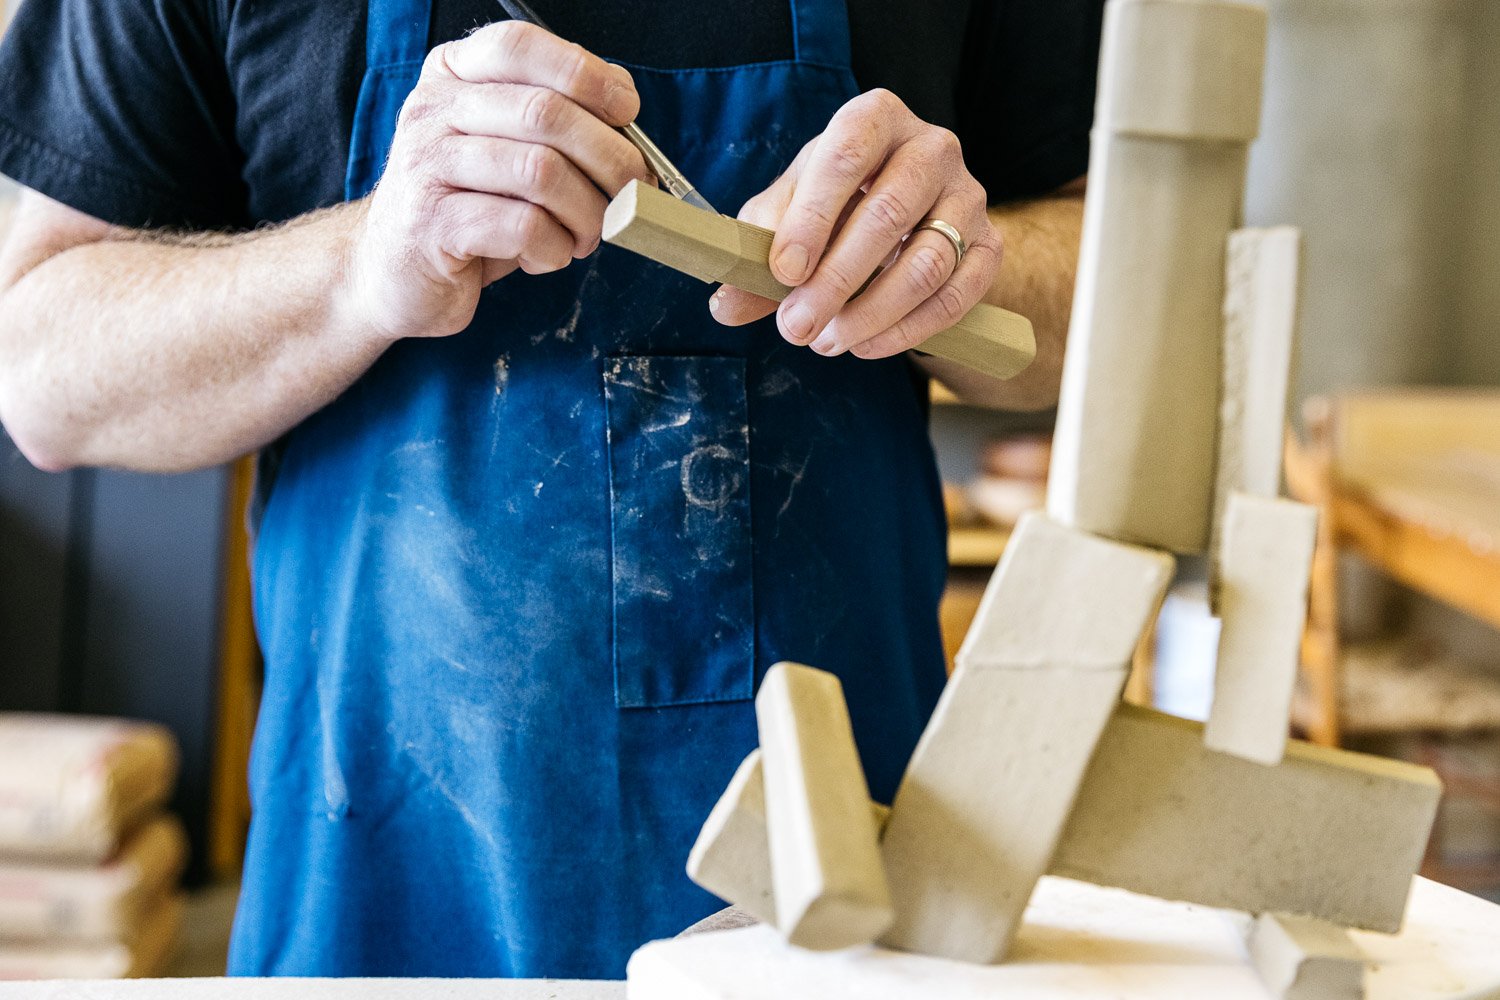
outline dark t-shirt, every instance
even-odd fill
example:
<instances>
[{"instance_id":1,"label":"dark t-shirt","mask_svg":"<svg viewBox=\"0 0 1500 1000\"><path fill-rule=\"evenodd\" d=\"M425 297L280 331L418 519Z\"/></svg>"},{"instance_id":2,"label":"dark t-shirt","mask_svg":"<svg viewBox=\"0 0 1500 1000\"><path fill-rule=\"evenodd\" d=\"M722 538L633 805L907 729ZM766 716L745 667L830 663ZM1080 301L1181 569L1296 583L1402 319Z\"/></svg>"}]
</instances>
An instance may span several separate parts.
<instances>
[{"instance_id":1,"label":"dark t-shirt","mask_svg":"<svg viewBox=\"0 0 1500 1000\"><path fill-rule=\"evenodd\" d=\"M121 225L231 230L289 218L341 201L347 144L365 59L363 0L25 0L0 49L0 173L96 217ZM888 87L926 120L952 128L961 136L969 166L996 203L1048 192L1086 172L1102 0L954 0L947 2L848 0L854 71L861 88ZM793 25L785 0L746 0L586 3L579 0L538 0L536 7L555 30L606 57L634 65L680 68L791 58ZM430 41L442 42L504 15L494 0L435 0Z\"/></svg>"}]
</instances>

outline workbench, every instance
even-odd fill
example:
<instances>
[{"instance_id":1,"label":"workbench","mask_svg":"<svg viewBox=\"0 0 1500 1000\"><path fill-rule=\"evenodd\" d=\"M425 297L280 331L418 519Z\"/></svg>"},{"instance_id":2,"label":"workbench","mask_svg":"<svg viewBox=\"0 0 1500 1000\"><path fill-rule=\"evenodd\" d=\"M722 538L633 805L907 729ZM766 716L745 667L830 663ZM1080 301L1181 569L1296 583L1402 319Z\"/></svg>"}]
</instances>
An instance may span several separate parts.
<instances>
[{"instance_id":1,"label":"workbench","mask_svg":"<svg viewBox=\"0 0 1500 1000\"><path fill-rule=\"evenodd\" d=\"M1342 718L1337 553L1353 551L1389 577L1500 628L1500 391L1404 388L1309 400L1304 408L1305 440L1289 439L1286 457L1287 481L1293 496L1321 507L1319 550L1314 561L1308 631L1303 652L1311 698L1299 718L1314 742L1338 746L1344 733L1398 728L1385 719L1375 728L1356 716ZM1431 725L1433 712L1416 711L1407 731L1452 727ZM1475 730L1500 726L1499 716L1482 725L1469 718L1464 728Z\"/></svg>"},{"instance_id":2,"label":"workbench","mask_svg":"<svg viewBox=\"0 0 1500 1000\"><path fill-rule=\"evenodd\" d=\"M636 1000L736 1000L740 998L904 1000L974 1000L999 996L1040 1000L1203 1000L1269 1000L1246 960L1234 914L1048 877L1034 898L1011 962L984 967L864 947L836 953L815 953L787 947L769 928L757 926L697 935L647 946L635 959L634 971L646 981ZM1373 963L1367 978L1368 1000L1477 1000L1500 997L1500 906L1424 879L1416 879L1404 931L1396 937L1355 931L1356 944ZM0 984L0 1000L458 1000L624 1000L624 982L381 979L349 980L247 979L188 979Z\"/></svg>"}]
</instances>

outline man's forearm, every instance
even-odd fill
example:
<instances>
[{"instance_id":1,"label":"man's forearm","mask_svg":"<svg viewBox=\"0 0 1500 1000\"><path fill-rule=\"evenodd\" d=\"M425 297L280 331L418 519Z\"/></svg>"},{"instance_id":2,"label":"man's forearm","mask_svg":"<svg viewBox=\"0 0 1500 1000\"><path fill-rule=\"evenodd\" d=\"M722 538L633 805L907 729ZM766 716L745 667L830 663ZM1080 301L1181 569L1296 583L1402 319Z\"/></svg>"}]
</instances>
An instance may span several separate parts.
<instances>
[{"instance_id":1,"label":"man's forearm","mask_svg":"<svg viewBox=\"0 0 1500 1000\"><path fill-rule=\"evenodd\" d=\"M345 282L347 247L365 208L356 203L322 212L273 230L237 237L113 238L37 255L35 267L11 248L0 285L0 419L27 456L44 468L105 464L149 471L177 471L221 462L266 444L335 397L375 361L387 345L351 319Z\"/></svg>"},{"instance_id":2,"label":"man's forearm","mask_svg":"<svg viewBox=\"0 0 1500 1000\"><path fill-rule=\"evenodd\" d=\"M991 218L1005 239L1004 263L986 301L1025 315L1033 322L1037 343L1037 358L1028 369L1010 381L998 382L958 365L935 358L924 358L922 366L965 401L978 405L1015 410L1038 410L1054 405L1057 400L1082 227L1083 197L1071 185L1066 194L991 209Z\"/></svg>"}]
</instances>

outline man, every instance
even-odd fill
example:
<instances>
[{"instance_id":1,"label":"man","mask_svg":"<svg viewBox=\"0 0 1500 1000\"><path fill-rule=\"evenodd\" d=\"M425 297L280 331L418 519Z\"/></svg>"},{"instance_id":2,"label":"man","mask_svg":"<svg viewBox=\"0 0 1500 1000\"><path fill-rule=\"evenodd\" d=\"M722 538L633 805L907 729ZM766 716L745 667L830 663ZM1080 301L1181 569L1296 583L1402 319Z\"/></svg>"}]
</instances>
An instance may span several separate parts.
<instances>
[{"instance_id":1,"label":"man","mask_svg":"<svg viewBox=\"0 0 1500 1000\"><path fill-rule=\"evenodd\" d=\"M27 0L0 54L0 169L29 188L0 263L0 416L19 447L43 469L96 463L170 472L264 448L254 579L267 678L251 773L255 812L231 963L236 974L618 976L636 944L677 931L716 906L681 873L692 837L733 768L754 743L753 686L772 661L799 660L841 675L874 796L888 800L944 680L935 610L945 574L941 498L925 426L929 374L976 402L1035 409L1054 400L1080 219L1099 15L1094 1L990 0L938 5L822 0L586 4L565 0L536 6L568 41L500 18L485 0L357 0L312 4L211 0ZM598 241L605 201L646 166L615 128L636 118L712 202L777 231L772 266L796 291L779 307L728 289L705 304L700 284ZM984 297L1033 317L1041 346L1033 370L1003 385L910 351ZM967 246L923 229L861 298L849 296L922 222L952 224Z\"/></svg>"}]
</instances>

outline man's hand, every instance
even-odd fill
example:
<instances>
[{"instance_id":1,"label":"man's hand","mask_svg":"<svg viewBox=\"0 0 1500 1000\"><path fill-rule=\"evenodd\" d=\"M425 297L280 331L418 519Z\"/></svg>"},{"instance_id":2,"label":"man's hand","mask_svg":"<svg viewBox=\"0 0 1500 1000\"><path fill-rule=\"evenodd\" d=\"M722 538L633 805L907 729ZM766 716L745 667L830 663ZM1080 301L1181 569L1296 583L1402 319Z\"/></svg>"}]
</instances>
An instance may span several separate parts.
<instances>
[{"instance_id":1,"label":"man's hand","mask_svg":"<svg viewBox=\"0 0 1500 1000\"><path fill-rule=\"evenodd\" d=\"M805 146L788 170L769 188L741 208L740 219L777 231L771 254L772 271L781 282L796 288L778 310L778 324L784 339L830 357L848 351L862 358L882 358L919 346L925 339L953 325L989 291L1001 265L1002 243L987 214L986 191L966 170L958 140L950 131L922 122L891 92L876 89L849 102L834 117L826 131ZM775 303L727 286L715 294L710 306L720 322L739 326L775 311ZM928 230L902 240L926 219L941 219L958 228L969 248L958 267L956 249L944 236ZM850 298L899 247L900 255L856 300Z\"/></svg>"},{"instance_id":2,"label":"man's hand","mask_svg":"<svg viewBox=\"0 0 1500 1000\"><path fill-rule=\"evenodd\" d=\"M366 217L354 235L348 269L352 308L369 329L388 339L455 334L469 324L483 287L519 268L533 275L557 270L593 252L598 245L606 201L632 179L651 177L639 152L614 128L634 120L640 101L629 72L541 29L506 20L434 49L400 115L386 173L367 203Z\"/></svg>"}]
</instances>

